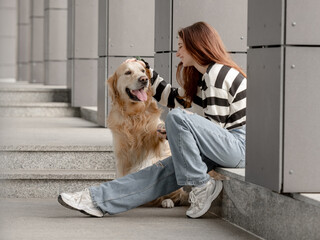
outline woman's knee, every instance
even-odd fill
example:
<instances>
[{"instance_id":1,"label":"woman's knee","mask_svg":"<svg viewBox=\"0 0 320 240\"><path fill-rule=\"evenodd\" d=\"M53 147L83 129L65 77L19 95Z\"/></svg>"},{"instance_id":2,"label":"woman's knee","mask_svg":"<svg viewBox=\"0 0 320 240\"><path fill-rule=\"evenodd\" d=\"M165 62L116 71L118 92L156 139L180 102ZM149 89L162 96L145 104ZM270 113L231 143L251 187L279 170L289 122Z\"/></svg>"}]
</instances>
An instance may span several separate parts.
<instances>
[{"instance_id":1,"label":"woman's knee","mask_svg":"<svg viewBox=\"0 0 320 240\"><path fill-rule=\"evenodd\" d=\"M181 125L183 118L183 113L181 109L180 108L177 108L173 109L168 113L165 121L165 125L167 129L171 127L178 126L176 125Z\"/></svg>"}]
</instances>

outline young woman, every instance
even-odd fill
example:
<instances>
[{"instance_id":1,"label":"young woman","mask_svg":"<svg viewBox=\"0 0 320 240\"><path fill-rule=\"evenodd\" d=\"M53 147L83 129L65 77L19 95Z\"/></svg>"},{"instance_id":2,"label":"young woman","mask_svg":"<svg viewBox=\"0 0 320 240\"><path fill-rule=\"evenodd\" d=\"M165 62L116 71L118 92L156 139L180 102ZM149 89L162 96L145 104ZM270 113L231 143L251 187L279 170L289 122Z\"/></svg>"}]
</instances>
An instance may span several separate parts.
<instances>
[{"instance_id":1,"label":"young woman","mask_svg":"<svg viewBox=\"0 0 320 240\"><path fill-rule=\"evenodd\" d=\"M217 166L226 167L244 167L245 159L246 92L246 75L232 60L226 50L217 32L209 25L203 22L198 22L179 31L178 50L176 55L181 61L177 70L177 79L182 88L173 88L167 83L154 71L151 81L155 99L160 103L174 109L168 113L165 123L165 130L160 131L163 137L167 137L173 156L163 160L161 164L156 164L137 172L76 193L62 193L59 197L59 202L66 207L83 212L92 216L101 217L105 214L116 214L136 207L174 191L183 186L192 186L189 199L191 205L185 214L189 217L197 218L205 214L208 210L213 200L218 196L222 189L222 182L210 177L207 172ZM191 108L192 113L180 108Z\"/></svg>"}]
</instances>

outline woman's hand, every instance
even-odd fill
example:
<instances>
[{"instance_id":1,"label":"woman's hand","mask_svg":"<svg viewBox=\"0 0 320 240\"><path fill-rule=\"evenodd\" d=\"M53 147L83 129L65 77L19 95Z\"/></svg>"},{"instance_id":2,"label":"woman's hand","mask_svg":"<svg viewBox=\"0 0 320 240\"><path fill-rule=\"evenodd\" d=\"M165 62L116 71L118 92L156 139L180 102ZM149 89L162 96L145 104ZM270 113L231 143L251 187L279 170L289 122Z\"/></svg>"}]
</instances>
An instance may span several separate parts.
<instances>
[{"instance_id":1,"label":"woman's hand","mask_svg":"<svg viewBox=\"0 0 320 240\"><path fill-rule=\"evenodd\" d=\"M159 125L158 123L157 130L157 134L160 139L167 139L166 131L165 126L165 124L164 123L160 123Z\"/></svg>"}]
</instances>

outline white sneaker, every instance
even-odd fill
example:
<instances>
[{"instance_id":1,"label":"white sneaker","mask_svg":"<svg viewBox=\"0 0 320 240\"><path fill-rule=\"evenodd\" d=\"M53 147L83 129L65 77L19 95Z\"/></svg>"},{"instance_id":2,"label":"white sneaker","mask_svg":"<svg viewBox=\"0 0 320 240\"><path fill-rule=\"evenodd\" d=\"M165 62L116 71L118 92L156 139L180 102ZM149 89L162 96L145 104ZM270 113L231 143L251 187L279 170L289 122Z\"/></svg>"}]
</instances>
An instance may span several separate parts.
<instances>
[{"instance_id":1,"label":"white sneaker","mask_svg":"<svg viewBox=\"0 0 320 240\"><path fill-rule=\"evenodd\" d=\"M96 217L103 217L104 215L102 211L93 205L93 203L90 194L89 189L85 189L84 191L73 193L61 193L58 198L58 202L63 206L73 210L77 210L85 214Z\"/></svg>"},{"instance_id":2,"label":"white sneaker","mask_svg":"<svg viewBox=\"0 0 320 240\"><path fill-rule=\"evenodd\" d=\"M196 218L200 217L206 213L209 209L213 200L217 198L217 197L221 191L223 186L222 181L211 178L204 186L198 187L193 187L190 193L189 194L189 201L191 204L190 208L187 210L186 215L191 218Z\"/></svg>"}]
</instances>

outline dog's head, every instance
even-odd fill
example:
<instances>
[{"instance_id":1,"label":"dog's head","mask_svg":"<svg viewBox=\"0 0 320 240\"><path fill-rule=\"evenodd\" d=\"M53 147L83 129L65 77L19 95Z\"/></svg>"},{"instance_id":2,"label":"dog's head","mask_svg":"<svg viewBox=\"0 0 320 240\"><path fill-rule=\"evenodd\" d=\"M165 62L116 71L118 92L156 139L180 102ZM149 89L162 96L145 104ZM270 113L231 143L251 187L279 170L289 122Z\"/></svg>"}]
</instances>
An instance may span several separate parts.
<instances>
[{"instance_id":1,"label":"dog's head","mask_svg":"<svg viewBox=\"0 0 320 240\"><path fill-rule=\"evenodd\" d=\"M117 69L115 73L107 80L109 90L113 103L126 102L136 103L143 102L147 101L151 96L151 90L149 81L150 77L150 73L148 69L140 62L135 61L126 62L121 64Z\"/></svg>"}]
</instances>

